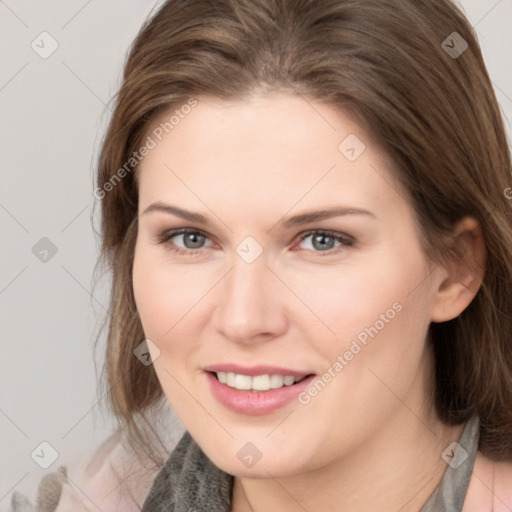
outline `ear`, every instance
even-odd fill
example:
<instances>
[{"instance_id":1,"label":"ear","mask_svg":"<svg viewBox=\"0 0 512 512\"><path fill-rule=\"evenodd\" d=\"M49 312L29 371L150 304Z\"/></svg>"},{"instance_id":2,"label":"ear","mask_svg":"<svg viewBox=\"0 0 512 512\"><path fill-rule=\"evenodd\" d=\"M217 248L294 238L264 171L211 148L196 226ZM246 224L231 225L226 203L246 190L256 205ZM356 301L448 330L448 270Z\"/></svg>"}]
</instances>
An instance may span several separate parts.
<instances>
[{"instance_id":1,"label":"ear","mask_svg":"<svg viewBox=\"0 0 512 512\"><path fill-rule=\"evenodd\" d=\"M431 311L431 322L443 322L456 318L471 303L482 283L485 271L486 249L479 221L471 217L465 217L457 223L452 232L449 254L441 268L442 276L439 284L434 294Z\"/></svg>"}]
</instances>

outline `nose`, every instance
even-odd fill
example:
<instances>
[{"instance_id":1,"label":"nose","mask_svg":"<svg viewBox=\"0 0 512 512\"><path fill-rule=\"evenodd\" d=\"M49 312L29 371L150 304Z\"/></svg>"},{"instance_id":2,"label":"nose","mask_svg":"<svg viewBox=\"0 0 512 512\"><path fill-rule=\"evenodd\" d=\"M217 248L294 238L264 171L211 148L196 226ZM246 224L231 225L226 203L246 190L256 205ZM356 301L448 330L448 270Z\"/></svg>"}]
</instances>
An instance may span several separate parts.
<instances>
[{"instance_id":1,"label":"nose","mask_svg":"<svg viewBox=\"0 0 512 512\"><path fill-rule=\"evenodd\" d=\"M233 267L219 285L216 311L214 315L214 324L218 332L226 338L234 342L242 344L249 344L259 341L268 341L283 335L286 331L288 323L285 304L285 287L268 266L262 254L255 262L248 263L235 254Z\"/></svg>"}]
</instances>

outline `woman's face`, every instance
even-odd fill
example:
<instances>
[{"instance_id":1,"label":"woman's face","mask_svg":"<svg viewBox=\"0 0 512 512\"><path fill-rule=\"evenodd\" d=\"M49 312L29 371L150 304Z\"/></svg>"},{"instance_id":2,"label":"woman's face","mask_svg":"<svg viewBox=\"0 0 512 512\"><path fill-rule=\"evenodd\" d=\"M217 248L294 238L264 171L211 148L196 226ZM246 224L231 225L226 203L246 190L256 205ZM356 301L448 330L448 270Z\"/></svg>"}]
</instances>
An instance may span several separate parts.
<instances>
[{"instance_id":1,"label":"woman's face","mask_svg":"<svg viewBox=\"0 0 512 512\"><path fill-rule=\"evenodd\" d=\"M362 448L369 450L387 434L421 418L432 363L425 342L439 276L422 252L411 206L390 171L391 163L355 122L325 104L282 93L255 97L243 102L225 102L199 96L196 106L181 109L172 123L168 122L176 107L161 117L148 131L148 153L140 163L139 222L133 274L136 303L163 391L188 431L215 464L233 475L258 477L281 476L322 468Z\"/></svg>"}]
</instances>

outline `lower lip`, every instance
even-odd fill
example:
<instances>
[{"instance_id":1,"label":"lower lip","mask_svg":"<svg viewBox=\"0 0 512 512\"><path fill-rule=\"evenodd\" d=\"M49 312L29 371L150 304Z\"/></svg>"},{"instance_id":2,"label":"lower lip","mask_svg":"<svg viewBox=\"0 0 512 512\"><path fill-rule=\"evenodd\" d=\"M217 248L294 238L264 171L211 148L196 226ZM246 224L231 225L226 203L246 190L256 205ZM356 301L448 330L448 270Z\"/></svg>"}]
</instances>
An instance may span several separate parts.
<instances>
[{"instance_id":1,"label":"lower lip","mask_svg":"<svg viewBox=\"0 0 512 512\"><path fill-rule=\"evenodd\" d=\"M227 408L235 412L248 415L261 415L270 413L283 407L292 401L302 391L307 388L315 376L311 375L296 384L266 391L256 391L238 390L220 382L213 373L206 372L206 376L213 394L219 402Z\"/></svg>"}]
</instances>

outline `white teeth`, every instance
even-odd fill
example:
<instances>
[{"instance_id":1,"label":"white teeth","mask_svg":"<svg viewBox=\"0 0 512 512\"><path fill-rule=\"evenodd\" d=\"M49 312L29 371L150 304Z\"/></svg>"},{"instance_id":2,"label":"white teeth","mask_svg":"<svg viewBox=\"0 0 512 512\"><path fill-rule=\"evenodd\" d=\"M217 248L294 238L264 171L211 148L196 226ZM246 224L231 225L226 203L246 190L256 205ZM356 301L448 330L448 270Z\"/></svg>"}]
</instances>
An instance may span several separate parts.
<instances>
[{"instance_id":1,"label":"white teeth","mask_svg":"<svg viewBox=\"0 0 512 512\"><path fill-rule=\"evenodd\" d=\"M236 374L235 379L235 386L233 386L237 389L244 390L250 390L252 386L252 378L249 376L238 374Z\"/></svg>"},{"instance_id":2,"label":"white teeth","mask_svg":"<svg viewBox=\"0 0 512 512\"><path fill-rule=\"evenodd\" d=\"M263 391L271 389L270 388L270 376L268 375L263 375L259 376L254 376L252 379L252 389L257 390Z\"/></svg>"},{"instance_id":3,"label":"white teeth","mask_svg":"<svg viewBox=\"0 0 512 512\"><path fill-rule=\"evenodd\" d=\"M295 383L295 378L292 376L288 376L284 377L284 384L287 386L291 385Z\"/></svg>"},{"instance_id":4,"label":"white teeth","mask_svg":"<svg viewBox=\"0 0 512 512\"><path fill-rule=\"evenodd\" d=\"M231 372L228 372L226 375L226 384L231 387L235 387L235 374Z\"/></svg>"},{"instance_id":5,"label":"white teeth","mask_svg":"<svg viewBox=\"0 0 512 512\"><path fill-rule=\"evenodd\" d=\"M276 374L265 374L251 377L246 375L238 374L231 372L217 372L216 374L219 381L220 382L236 389L243 390L248 390L265 391L292 385L297 382L301 381L304 377L285 376Z\"/></svg>"},{"instance_id":6,"label":"white teeth","mask_svg":"<svg viewBox=\"0 0 512 512\"><path fill-rule=\"evenodd\" d=\"M270 388L273 389L279 388L283 386L284 384L284 377L281 375L271 375L270 378Z\"/></svg>"}]
</instances>

